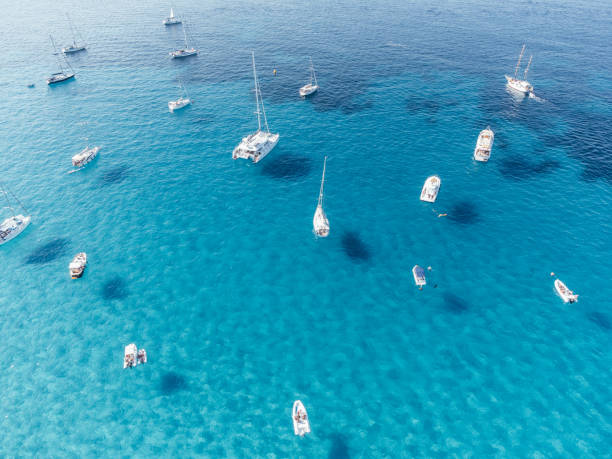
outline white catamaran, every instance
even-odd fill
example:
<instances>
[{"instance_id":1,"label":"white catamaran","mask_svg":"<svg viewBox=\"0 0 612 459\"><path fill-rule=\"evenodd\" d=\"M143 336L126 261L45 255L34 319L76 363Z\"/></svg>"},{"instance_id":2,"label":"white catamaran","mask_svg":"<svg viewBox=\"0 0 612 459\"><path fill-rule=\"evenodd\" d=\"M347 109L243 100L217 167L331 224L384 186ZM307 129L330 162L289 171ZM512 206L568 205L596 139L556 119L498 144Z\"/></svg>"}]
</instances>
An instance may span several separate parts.
<instances>
[{"instance_id":1,"label":"white catamaran","mask_svg":"<svg viewBox=\"0 0 612 459\"><path fill-rule=\"evenodd\" d=\"M320 188L320 192L318 200L318 204L314 215L313 222L313 229L316 236L322 237L326 237L329 235L330 227L329 222L323 208L323 195L325 175L327 155L324 160L324 165L322 178Z\"/></svg>"},{"instance_id":2,"label":"white catamaran","mask_svg":"<svg viewBox=\"0 0 612 459\"><path fill-rule=\"evenodd\" d=\"M72 79L76 76L70 65L67 61L64 54L58 52L54 41L52 36L50 36L51 42L57 59L57 63L59 68L59 72L53 73L47 80L48 85L56 84L65 81Z\"/></svg>"},{"instance_id":3,"label":"white catamaran","mask_svg":"<svg viewBox=\"0 0 612 459\"><path fill-rule=\"evenodd\" d=\"M6 200L7 204L7 208L11 210L12 215L4 220L0 224L0 245L4 244L19 235L29 224L31 220L31 216L25 216L21 214L17 214L11 205L8 193L0 183L0 189ZM14 199L22 208L25 212L25 209L16 197L11 193Z\"/></svg>"},{"instance_id":4,"label":"white catamaran","mask_svg":"<svg viewBox=\"0 0 612 459\"><path fill-rule=\"evenodd\" d=\"M167 26L179 24L182 22L180 18L175 16L172 8L171 7L170 12L170 16L166 18L163 20L163 24Z\"/></svg>"},{"instance_id":5,"label":"white catamaran","mask_svg":"<svg viewBox=\"0 0 612 459\"><path fill-rule=\"evenodd\" d=\"M66 14L70 27L73 39L72 44L71 44L61 49L64 54L74 53L85 50L87 46L81 35L81 42L77 42L77 36L80 36L77 29L72 22L68 14Z\"/></svg>"},{"instance_id":6,"label":"white catamaran","mask_svg":"<svg viewBox=\"0 0 612 459\"><path fill-rule=\"evenodd\" d=\"M182 23L183 32L184 36L184 48L173 51L169 53L172 58L184 58L190 56L197 55L199 51L192 46L190 47L186 28L184 23Z\"/></svg>"},{"instance_id":7,"label":"white catamaran","mask_svg":"<svg viewBox=\"0 0 612 459\"><path fill-rule=\"evenodd\" d=\"M270 132L268 125L256 71L254 56L254 52L252 52L252 60L257 110L258 129L255 133L243 138L239 145L233 151L232 155L233 159L243 158L244 159L251 159L255 164L262 159L275 147L279 139L279 133L274 134ZM265 130L262 130L261 117L262 113L263 115Z\"/></svg>"},{"instance_id":8,"label":"white catamaran","mask_svg":"<svg viewBox=\"0 0 612 459\"><path fill-rule=\"evenodd\" d=\"M314 67L312 62L312 58L310 58L310 79L309 83L299 89L299 93L301 97L305 97L317 91L319 87L317 81Z\"/></svg>"},{"instance_id":9,"label":"white catamaran","mask_svg":"<svg viewBox=\"0 0 612 459\"><path fill-rule=\"evenodd\" d=\"M181 88L181 96L176 100L168 102L169 111L172 112L179 109L183 108L192 103L191 99L188 96L185 88L182 83L179 83L179 87Z\"/></svg>"},{"instance_id":10,"label":"white catamaran","mask_svg":"<svg viewBox=\"0 0 612 459\"><path fill-rule=\"evenodd\" d=\"M533 87L526 79L529 68L532 60L532 56L530 56L528 64L524 72L523 78L522 80L518 78L518 74L520 67L521 60L523 56L525 49L525 45L523 45L515 70L514 77L509 76L505 75L507 82L507 86L512 89L523 94L527 94L533 91Z\"/></svg>"},{"instance_id":11,"label":"white catamaran","mask_svg":"<svg viewBox=\"0 0 612 459\"><path fill-rule=\"evenodd\" d=\"M489 160L494 139L494 134L488 125L486 129L481 131L478 138L474 153L474 159L478 161L485 162Z\"/></svg>"}]
</instances>

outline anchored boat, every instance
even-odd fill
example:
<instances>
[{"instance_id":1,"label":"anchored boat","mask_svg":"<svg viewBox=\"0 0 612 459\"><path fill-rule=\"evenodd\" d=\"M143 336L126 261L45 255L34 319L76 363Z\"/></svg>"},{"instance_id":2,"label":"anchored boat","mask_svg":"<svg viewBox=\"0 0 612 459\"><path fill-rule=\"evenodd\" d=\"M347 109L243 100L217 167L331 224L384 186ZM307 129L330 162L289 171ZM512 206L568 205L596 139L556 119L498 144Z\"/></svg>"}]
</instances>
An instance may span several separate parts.
<instances>
[{"instance_id":1,"label":"anchored boat","mask_svg":"<svg viewBox=\"0 0 612 459\"><path fill-rule=\"evenodd\" d=\"M87 263L87 257L85 251L77 254L69 265L69 269L72 279L80 278L83 274Z\"/></svg>"},{"instance_id":2,"label":"anchored boat","mask_svg":"<svg viewBox=\"0 0 612 459\"><path fill-rule=\"evenodd\" d=\"M426 283L425 270L421 267L419 265L415 265L412 269L412 271L415 283L419 288L420 289L422 289L422 286L426 285Z\"/></svg>"},{"instance_id":3,"label":"anchored boat","mask_svg":"<svg viewBox=\"0 0 612 459\"><path fill-rule=\"evenodd\" d=\"M147 357L146 350L142 349L138 350L136 344L132 343L126 346L125 345L124 356L124 363L123 368L131 368L135 367L140 364L143 364L147 362Z\"/></svg>"},{"instance_id":4,"label":"anchored boat","mask_svg":"<svg viewBox=\"0 0 612 459\"><path fill-rule=\"evenodd\" d=\"M527 66L524 72L523 78L522 80L518 78L518 72L520 68L520 64L525 50L525 45L523 45L521 52L519 56L515 71L514 77L509 76L505 75L507 82L507 86L512 89L520 93L525 94L529 93L533 91L533 87L526 79L527 74L532 60L532 56L531 55Z\"/></svg>"},{"instance_id":5,"label":"anchored boat","mask_svg":"<svg viewBox=\"0 0 612 459\"><path fill-rule=\"evenodd\" d=\"M187 94L187 93L182 83L179 83L179 87L183 90L181 95L178 100L168 102L169 111L172 112L179 109L183 108L191 104L191 101Z\"/></svg>"},{"instance_id":6,"label":"anchored boat","mask_svg":"<svg viewBox=\"0 0 612 459\"><path fill-rule=\"evenodd\" d=\"M572 291L568 289L566 285L560 280L556 279L554 282L555 289L561 297L565 303L572 303L577 302L579 296Z\"/></svg>"},{"instance_id":7,"label":"anchored boat","mask_svg":"<svg viewBox=\"0 0 612 459\"><path fill-rule=\"evenodd\" d=\"M474 159L478 161L485 162L489 160L494 139L494 134L488 125L486 129L481 131L478 138L474 153Z\"/></svg>"},{"instance_id":8,"label":"anchored boat","mask_svg":"<svg viewBox=\"0 0 612 459\"><path fill-rule=\"evenodd\" d=\"M74 79L75 74L70 65L66 60L65 55L58 52L54 41L52 36L50 36L51 42L57 59L57 63L59 68L59 72L53 73L47 80L48 85L51 85L63 82L69 80Z\"/></svg>"},{"instance_id":9,"label":"anchored boat","mask_svg":"<svg viewBox=\"0 0 612 459\"><path fill-rule=\"evenodd\" d=\"M186 29L185 24L182 23L182 27L184 36L184 48L173 51L169 53L172 58L183 58L199 54L198 53L198 50L191 46L190 48L188 41L188 37Z\"/></svg>"},{"instance_id":10,"label":"anchored boat","mask_svg":"<svg viewBox=\"0 0 612 459\"><path fill-rule=\"evenodd\" d=\"M323 194L325 175L327 155L324 160L324 166L320 189L320 192L318 200L318 204L314 215L313 222L313 229L316 236L322 237L326 237L329 235L330 227L329 222L324 211L323 206Z\"/></svg>"},{"instance_id":11,"label":"anchored boat","mask_svg":"<svg viewBox=\"0 0 612 459\"><path fill-rule=\"evenodd\" d=\"M11 211L13 215L0 222L0 245L5 243L18 236L29 224L31 220L31 216L25 216L21 214L17 214L11 205L8 193L0 183L0 190L5 197L7 202L7 206ZM25 210L23 206L15 196L11 193L15 201Z\"/></svg>"},{"instance_id":12,"label":"anchored boat","mask_svg":"<svg viewBox=\"0 0 612 459\"><path fill-rule=\"evenodd\" d=\"M73 39L73 43L61 49L64 54L75 53L86 49L86 45L82 37L80 43L77 42L77 36L80 36L79 32L73 24L68 14L66 14L70 27L72 34Z\"/></svg>"},{"instance_id":13,"label":"anchored boat","mask_svg":"<svg viewBox=\"0 0 612 459\"><path fill-rule=\"evenodd\" d=\"M93 147L86 146L83 150L76 154L72 158L72 162L73 166L77 167L81 167L92 161L97 155L102 147L97 146Z\"/></svg>"},{"instance_id":14,"label":"anchored boat","mask_svg":"<svg viewBox=\"0 0 612 459\"><path fill-rule=\"evenodd\" d=\"M293 423L295 435L303 436L307 433L311 433L310 425L307 412L304 406L300 400L296 400L293 405L292 414Z\"/></svg>"},{"instance_id":15,"label":"anchored boat","mask_svg":"<svg viewBox=\"0 0 612 459\"><path fill-rule=\"evenodd\" d=\"M167 26L179 24L182 22L180 18L175 16L173 10L171 7L170 12L170 16L166 18L163 20L163 24Z\"/></svg>"},{"instance_id":16,"label":"anchored boat","mask_svg":"<svg viewBox=\"0 0 612 459\"><path fill-rule=\"evenodd\" d=\"M437 197L441 183L440 178L436 175L427 178L424 184L420 198L423 201L430 202L434 203Z\"/></svg>"},{"instance_id":17,"label":"anchored boat","mask_svg":"<svg viewBox=\"0 0 612 459\"><path fill-rule=\"evenodd\" d=\"M243 158L244 159L251 159L255 164L262 159L275 147L279 139L279 133L274 134L270 132L268 125L256 71L254 56L254 52L252 52L252 61L255 89L257 111L258 129L255 133L243 138L239 145L234 148L232 155L233 159ZM263 115L265 130L262 130L261 115Z\"/></svg>"},{"instance_id":18,"label":"anchored boat","mask_svg":"<svg viewBox=\"0 0 612 459\"><path fill-rule=\"evenodd\" d=\"M312 58L310 56L310 79L309 83L299 89L299 93L301 97L305 97L317 91L319 87L316 78L315 70L312 62Z\"/></svg>"}]
</instances>

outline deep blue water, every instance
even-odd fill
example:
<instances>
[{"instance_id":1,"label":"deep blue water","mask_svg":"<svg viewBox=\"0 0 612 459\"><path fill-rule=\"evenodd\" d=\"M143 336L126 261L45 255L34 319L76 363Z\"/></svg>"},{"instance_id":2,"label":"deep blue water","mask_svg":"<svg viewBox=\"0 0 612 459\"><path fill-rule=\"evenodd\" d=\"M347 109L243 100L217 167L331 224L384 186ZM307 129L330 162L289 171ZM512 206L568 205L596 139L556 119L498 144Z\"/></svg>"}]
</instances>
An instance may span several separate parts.
<instances>
[{"instance_id":1,"label":"deep blue water","mask_svg":"<svg viewBox=\"0 0 612 459\"><path fill-rule=\"evenodd\" d=\"M175 12L187 15L200 56L172 62L166 53L182 41L180 29L161 25L170 5L164 2L33 2L11 9L4 22L0 117L0 180L18 196L34 219L23 235L0 248L3 277L0 283L0 454L8 456L67 457L449 457L607 457L612 446L610 279L612 275L612 150L611 7L603 2L518 1L502 5L489 2L316 1L309 6L284 2L175 2ZM231 160L231 149L255 126L249 51L255 51L270 127L282 137L276 149L258 165ZM77 72L76 81L49 88L44 79L55 70L48 33L63 45L69 40L66 10L89 43L88 51L68 58ZM512 72L522 43L534 57L529 77L540 100L515 100L505 91L503 74ZM316 241L311 232L323 160L328 155L326 205L332 234ZM289 412L296 397L308 407L313 433L305 438L294 437ZM471 160L478 132L488 125L496 132L491 160L484 165ZM103 148L99 157L79 173L69 174L71 156L84 147L85 139ZM132 341L148 350L149 363L130 371L122 370L123 347ZM305 102L296 93L307 78L310 54L318 71L320 92ZM87 251L90 264L82 280L70 281L66 265L78 251ZM578 304L566 305L554 294L552 270L581 296ZM424 180L435 172L443 181L434 205L417 200ZM182 79L195 104L171 115L166 102L178 96L177 80ZM410 270L414 264L433 267L424 291L415 288Z\"/></svg>"}]
</instances>

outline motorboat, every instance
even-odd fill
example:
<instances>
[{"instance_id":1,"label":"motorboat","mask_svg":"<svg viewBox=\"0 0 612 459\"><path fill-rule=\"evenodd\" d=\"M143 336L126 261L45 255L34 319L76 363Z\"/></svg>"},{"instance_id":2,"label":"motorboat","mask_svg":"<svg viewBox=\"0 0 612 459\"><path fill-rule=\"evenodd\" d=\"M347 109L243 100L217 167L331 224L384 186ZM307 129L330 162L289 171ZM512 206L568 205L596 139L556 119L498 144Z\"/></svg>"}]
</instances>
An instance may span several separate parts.
<instances>
[{"instance_id":1,"label":"motorboat","mask_svg":"<svg viewBox=\"0 0 612 459\"><path fill-rule=\"evenodd\" d=\"M130 368L134 367L138 365L137 354L138 352L136 344L132 343L126 346L125 345L124 356L124 362L123 369L130 367Z\"/></svg>"},{"instance_id":2,"label":"motorboat","mask_svg":"<svg viewBox=\"0 0 612 459\"><path fill-rule=\"evenodd\" d=\"M88 146L72 157L72 162L73 166L77 167L81 167L92 161L96 157L102 147L98 147L100 146L90 147Z\"/></svg>"},{"instance_id":3,"label":"motorboat","mask_svg":"<svg viewBox=\"0 0 612 459\"><path fill-rule=\"evenodd\" d=\"M525 50L525 45L523 45L515 70L515 73L513 77L511 76L505 75L507 82L507 87L519 93L525 94L529 93L533 91L533 87L526 79L529 68L532 60L532 56L531 55L527 66L524 72L523 79L518 78L518 73L520 68L520 64Z\"/></svg>"},{"instance_id":4,"label":"motorboat","mask_svg":"<svg viewBox=\"0 0 612 459\"><path fill-rule=\"evenodd\" d=\"M295 435L303 436L307 433L310 433L311 431L310 425L307 412L304 406L300 400L296 400L293 405L292 413L292 417Z\"/></svg>"},{"instance_id":5,"label":"motorboat","mask_svg":"<svg viewBox=\"0 0 612 459\"><path fill-rule=\"evenodd\" d=\"M138 351L137 358L137 362L138 364L142 364L147 363L147 357L146 350L144 349L139 349Z\"/></svg>"},{"instance_id":6,"label":"motorboat","mask_svg":"<svg viewBox=\"0 0 612 459\"><path fill-rule=\"evenodd\" d=\"M191 104L191 100L188 98L181 97L175 101L170 101L169 100L168 105L170 112L174 112L176 110L186 107L186 106Z\"/></svg>"},{"instance_id":7,"label":"motorboat","mask_svg":"<svg viewBox=\"0 0 612 459\"><path fill-rule=\"evenodd\" d=\"M72 279L80 278L83 274L87 263L87 257L85 251L77 254L69 265L69 269Z\"/></svg>"},{"instance_id":8,"label":"motorboat","mask_svg":"<svg viewBox=\"0 0 612 459\"><path fill-rule=\"evenodd\" d=\"M183 58L196 55L198 54L198 50L193 47L194 46L189 46L189 42L185 24L182 24L182 26L184 37L184 48L173 51L169 53L172 58Z\"/></svg>"},{"instance_id":9,"label":"motorboat","mask_svg":"<svg viewBox=\"0 0 612 459\"><path fill-rule=\"evenodd\" d=\"M46 80L48 85L58 84L59 83L70 80L75 78L75 74L70 65L66 59L64 54L57 52L57 48L54 41L52 36L50 36L51 42L54 50L54 54L56 55L59 72L54 73Z\"/></svg>"},{"instance_id":10,"label":"motorboat","mask_svg":"<svg viewBox=\"0 0 612 459\"><path fill-rule=\"evenodd\" d=\"M234 148L232 155L232 159L251 159L255 164L262 159L275 147L279 139L279 133L274 134L270 132L268 125L256 71L254 53L252 53L252 61L255 86L255 92L257 109L258 131L243 138L239 145ZM263 128L261 120L263 114Z\"/></svg>"},{"instance_id":11,"label":"motorboat","mask_svg":"<svg viewBox=\"0 0 612 459\"><path fill-rule=\"evenodd\" d=\"M299 93L301 97L305 97L317 91L319 87L316 79L316 75L314 67L312 62L312 58L310 58L310 82L299 89Z\"/></svg>"},{"instance_id":12,"label":"motorboat","mask_svg":"<svg viewBox=\"0 0 612 459\"><path fill-rule=\"evenodd\" d=\"M327 157L325 157L324 162L324 166L320 189L320 195L319 193L318 203L313 219L313 230L316 236L322 237L326 237L329 235L330 227L329 222L323 208L323 190L325 177L326 163Z\"/></svg>"},{"instance_id":13,"label":"motorboat","mask_svg":"<svg viewBox=\"0 0 612 459\"><path fill-rule=\"evenodd\" d=\"M179 24L182 22L180 18L175 16L173 10L171 7L170 12L170 16L166 18L163 20L163 24L167 26Z\"/></svg>"},{"instance_id":14,"label":"motorboat","mask_svg":"<svg viewBox=\"0 0 612 459\"><path fill-rule=\"evenodd\" d=\"M489 160L494 139L494 134L488 125L487 128L480 132L474 152L474 159L478 161L485 162Z\"/></svg>"},{"instance_id":15,"label":"motorboat","mask_svg":"<svg viewBox=\"0 0 612 459\"><path fill-rule=\"evenodd\" d=\"M420 200L428 202L435 202L438 194L441 183L440 178L436 175L427 178L422 189Z\"/></svg>"},{"instance_id":16,"label":"motorboat","mask_svg":"<svg viewBox=\"0 0 612 459\"><path fill-rule=\"evenodd\" d=\"M578 295L572 291L568 289L566 285L560 280L556 279L554 282L555 289L561 297L565 303L575 303L578 299Z\"/></svg>"},{"instance_id":17,"label":"motorboat","mask_svg":"<svg viewBox=\"0 0 612 459\"><path fill-rule=\"evenodd\" d=\"M0 225L0 245L4 244L17 236L28 226L31 220L31 216L26 216L19 214L20 215L15 215L5 219Z\"/></svg>"},{"instance_id":18,"label":"motorboat","mask_svg":"<svg viewBox=\"0 0 612 459\"><path fill-rule=\"evenodd\" d=\"M412 271L415 283L420 289L426 284L425 270L421 267L419 265L415 265L412 269Z\"/></svg>"}]
</instances>

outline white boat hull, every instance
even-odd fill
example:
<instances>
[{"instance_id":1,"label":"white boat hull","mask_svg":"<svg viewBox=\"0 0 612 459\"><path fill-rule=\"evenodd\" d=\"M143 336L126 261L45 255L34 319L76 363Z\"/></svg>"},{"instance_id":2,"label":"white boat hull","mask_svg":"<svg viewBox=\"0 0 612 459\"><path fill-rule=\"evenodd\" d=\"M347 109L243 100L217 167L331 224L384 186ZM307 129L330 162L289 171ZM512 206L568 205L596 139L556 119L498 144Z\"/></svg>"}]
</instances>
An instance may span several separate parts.
<instances>
[{"instance_id":1,"label":"white boat hull","mask_svg":"<svg viewBox=\"0 0 612 459\"><path fill-rule=\"evenodd\" d=\"M255 163L261 161L277 145L279 138L279 134L274 134L262 131L258 131L242 139L241 143L234 149L232 155L233 159L250 159Z\"/></svg>"},{"instance_id":2,"label":"white boat hull","mask_svg":"<svg viewBox=\"0 0 612 459\"><path fill-rule=\"evenodd\" d=\"M533 91L533 87L528 82L524 80L520 80L506 75L505 77L507 81L507 86L512 89L523 94L526 94Z\"/></svg>"},{"instance_id":3,"label":"white boat hull","mask_svg":"<svg viewBox=\"0 0 612 459\"><path fill-rule=\"evenodd\" d=\"M577 302L579 296L572 291L568 289L566 285L560 280L556 279L554 283L555 288L560 297L562 298L565 303L572 303Z\"/></svg>"},{"instance_id":4,"label":"white boat hull","mask_svg":"<svg viewBox=\"0 0 612 459\"><path fill-rule=\"evenodd\" d=\"M80 252L82 253L77 254L69 265L69 269L72 279L80 278L83 274L87 263L87 257L85 252Z\"/></svg>"},{"instance_id":5,"label":"white boat hull","mask_svg":"<svg viewBox=\"0 0 612 459\"><path fill-rule=\"evenodd\" d=\"M329 222L323 209L322 206L317 206L313 220L313 230L316 236L323 237L327 237L330 231L330 227Z\"/></svg>"},{"instance_id":6,"label":"white boat hull","mask_svg":"<svg viewBox=\"0 0 612 459\"><path fill-rule=\"evenodd\" d=\"M436 201L439 190L441 183L441 181L438 176L431 176L427 178L424 184L420 198L423 201L430 202L432 203Z\"/></svg>"},{"instance_id":7,"label":"white boat hull","mask_svg":"<svg viewBox=\"0 0 612 459\"><path fill-rule=\"evenodd\" d=\"M102 147L95 146L97 147L89 148L87 147L77 154L72 157L72 162L73 166L77 167L81 167L87 164L93 160L97 155Z\"/></svg>"},{"instance_id":8,"label":"white boat hull","mask_svg":"<svg viewBox=\"0 0 612 459\"><path fill-rule=\"evenodd\" d=\"M62 47L62 52L65 54L76 53L84 50L87 48L84 46L71 46L63 48Z\"/></svg>"},{"instance_id":9,"label":"white boat hull","mask_svg":"<svg viewBox=\"0 0 612 459\"><path fill-rule=\"evenodd\" d=\"M173 112L180 109L185 107L191 104L191 100L187 98L188 99L186 99L181 98L176 101L172 101L168 102L169 112Z\"/></svg>"},{"instance_id":10,"label":"white boat hull","mask_svg":"<svg viewBox=\"0 0 612 459\"><path fill-rule=\"evenodd\" d=\"M314 93L318 90L319 86L317 85L316 85L309 84L304 86L299 89L299 93L301 97L305 97Z\"/></svg>"},{"instance_id":11,"label":"white boat hull","mask_svg":"<svg viewBox=\"0 0 612 459\"><path fill-rule=\"evenodd\" d=\"M0 225L0 245L1 245L13 239L26 229L31 220L31 216L15 215L4 220Z\"/></svg>"},{"instance_id":12,"label":"white boat hull","mask_svg":"<svg viewBox=\"0 0 612 459\"><path fill-rule=\"evenodd\" d=\"M73 73L56 73L47 79L47 84L50 85L56 84L73 79L76 75Z\"/></svg>"},{"instance_id":13,"label":"white boat hull","mask_svg":"<svg viewBox=\"0 0 612 459\"><path fill-rule=\"evenodd\" d=\"M482 162L486 162L489 160L494 140L494 132L488 128L480 132L474 152L474 160Z\"/></svg>"},{"instance_id":14,"label":"white boat hull","mask_svg":"<svg viewBox=\"0 0 612 459\"><path fill-rule=\"evenodd\" d=\"M136 346L133 342L125 347L124 354L124 362L123 369L130 367L130 368L134 367L138 364L137 355L138 351Z\"/></svg>"},{"instance_id":15,"label":"white boat hull","mask_svg":"<svg viewBox=\"0 0 612 459\"><path fill-rule=\"evenodd\" d=\"M169 53L169 54L173 59L178 58L183 58L196 55L198 54L198 50L194 49L196 48L192 48L190 49L186 49L176 50Z\"/></svg>"},{"instance_id":16,"label":"white boat hull","mask_svg":"<svg viewBox=\"0 0 612 459\"><path fill-rule=\"evenodd\" d=\"M182 21L180 19L176 18L166 18L163 22L164 25L169 26L174 25L181 24Z\"/></svg>"},{"instance_id":17,"label":"white boat hull","mask_svg":"<svg viewBox=\"0 0 612 459\"><path fill-rule=\"evenodd\" d=\"M292 417L295 435L303 436L307 433L310 433L311 431L308 415L304 406L300 400L295 400L292 411Z\"/></svg>"},{"instance_id":18,"label":"white boat hull","mask_svg":"<svg viewBox=\"0 0 612 459\"><path fill-rule=\"evenodd\" d=\"M415 265L412 269L412 271L415 283L418 287L422 287L422 286L426 285L426 281L425 272L423 268L418 265Z\"/></svg>"}]
</instances>

